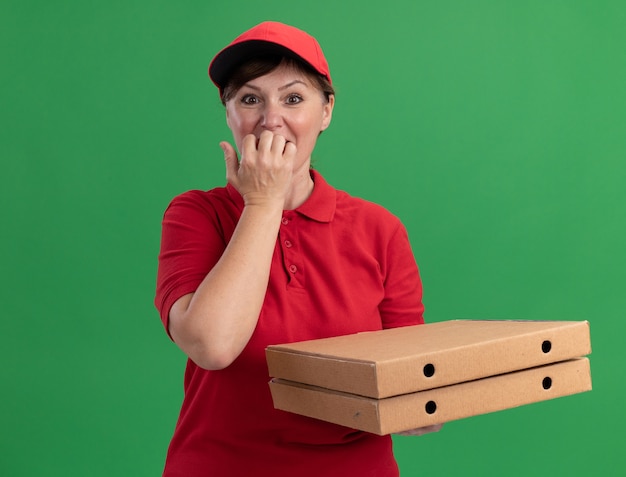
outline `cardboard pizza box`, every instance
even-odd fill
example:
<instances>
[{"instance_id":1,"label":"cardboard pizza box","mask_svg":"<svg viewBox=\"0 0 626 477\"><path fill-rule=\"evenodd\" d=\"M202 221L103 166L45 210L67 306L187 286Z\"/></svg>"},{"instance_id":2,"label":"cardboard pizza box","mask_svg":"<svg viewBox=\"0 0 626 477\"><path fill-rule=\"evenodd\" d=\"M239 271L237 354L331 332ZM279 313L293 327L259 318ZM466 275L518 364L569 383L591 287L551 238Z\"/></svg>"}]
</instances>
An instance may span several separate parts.
<instances>
[{"instance_id":1,"label":"cardboard pizza box","mask_svg":"<svg viewBox=\"0 0 626 477\"><path fill-rule=\"evenodd\" d=\"M586 357L561 362L443 387L381 399L370 398L274 378L270 383L274 406L278 409L381 435L390 434L493 412L592 390L589 361Z\"/></svg>"},{"instance_id":2,"label":"cardboard pizza box","mask_svg":"<svg viewBox=\"0 0 626 477\"><path fill-rule=\"evenodd\" d=\"M584 356L591 352L589 325L588 321L571 321L453 320L442 322L376 331L287 344L269 346L266 350L268 369L271 377L374 398L382 398L426 390Z\"/></svg>"}]
</instances>

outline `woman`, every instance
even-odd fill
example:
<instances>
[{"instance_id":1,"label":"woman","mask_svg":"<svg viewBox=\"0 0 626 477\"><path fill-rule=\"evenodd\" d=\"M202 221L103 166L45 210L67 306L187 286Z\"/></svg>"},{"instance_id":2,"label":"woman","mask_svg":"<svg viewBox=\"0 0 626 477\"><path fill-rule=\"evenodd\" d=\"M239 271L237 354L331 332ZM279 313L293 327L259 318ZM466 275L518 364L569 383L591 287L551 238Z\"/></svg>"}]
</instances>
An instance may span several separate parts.
<instances>
[{"instance_id":1,"label":"woman","mask_svg":"<svg viewBox=\"0 0 626 477\"><path fill-rule=\"evenodd\" d=\"M319 135L330 126L335 98L327 62L316 40L301 30L277 22L265 22L247 31L215 56L208 73L219 90L235 145L222 141L228 185L205 192L189 191L174 199L164 214L156 303L169 335L189 358L185 376L185 397L166 461L164 476L343 476L350 475L386 477L399 475L389 435L382 437L273 409L264 352L266 345L423 323L422 286L406 232L399 220L381 207L334 189L311 166L311 155Z\"/></svg>"}]
</instances>

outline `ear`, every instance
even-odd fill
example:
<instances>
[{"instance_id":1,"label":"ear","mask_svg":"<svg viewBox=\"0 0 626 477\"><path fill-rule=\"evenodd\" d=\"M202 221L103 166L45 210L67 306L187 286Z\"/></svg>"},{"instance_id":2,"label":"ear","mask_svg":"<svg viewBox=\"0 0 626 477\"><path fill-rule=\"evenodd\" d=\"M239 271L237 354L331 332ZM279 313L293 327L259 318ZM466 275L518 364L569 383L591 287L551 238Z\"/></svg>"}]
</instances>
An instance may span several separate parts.
<instances>
[{"instance_id":1,"label":"ear","mask_svg":"<svg viewBox=\"0 0 626 477\"><path fill-rule=\"evenodd\" d=\"M331 122L333 109L334 107L335 99L334 95L330 94L327 102L323 105L323 109L322 124L321 131L327 129Z\"/></svg>"},{"instance_id":2,"label":"ear","mask_svg":"<svg viewBox=\"0 0 626 477\"><path fill-rule=\"evenodd\" d=\"M226 123L229 128L230 129L232 130L230 123L228 107L225 108Z\"/></svg>"}]
</instances>

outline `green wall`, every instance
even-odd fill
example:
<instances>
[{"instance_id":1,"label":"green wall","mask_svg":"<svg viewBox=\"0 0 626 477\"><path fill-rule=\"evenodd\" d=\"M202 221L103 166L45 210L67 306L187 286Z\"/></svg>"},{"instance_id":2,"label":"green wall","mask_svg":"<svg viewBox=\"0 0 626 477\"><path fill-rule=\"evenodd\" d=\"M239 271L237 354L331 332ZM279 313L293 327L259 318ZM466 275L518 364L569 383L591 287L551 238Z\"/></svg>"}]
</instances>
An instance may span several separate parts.
<instances>
[{"instance_id":1,"label":"green wall","mask_svg":"<svg viewBox=\"0 0 626 477\"><path fill-rule=\"evenodd\" d=\"M172 196L191 188L206 189L223 184L225 174L218 142L229 137L218 96L206 75L207 64L218 49L244 29L268 18L295 24L317 36L327 54L338 93L333 125L321 138L314 163L333 185L384 205L405 221L423 277L428 321L468 318L587 320L591 321L593 392L449 423L436 435L394 438L403 475L550 476L617 475L626 467L624 444L624 385L626 181L626 3L620 0L449 1L395 0L373 4L357 0L290 3L276 0L230 2L141 0L1 1L0 8L1 293L3 342L1 346L0 474L4 476L159 476L182 396L183 355L166 337L152 302L162 212Z\"/></svg>"}]
</instances>

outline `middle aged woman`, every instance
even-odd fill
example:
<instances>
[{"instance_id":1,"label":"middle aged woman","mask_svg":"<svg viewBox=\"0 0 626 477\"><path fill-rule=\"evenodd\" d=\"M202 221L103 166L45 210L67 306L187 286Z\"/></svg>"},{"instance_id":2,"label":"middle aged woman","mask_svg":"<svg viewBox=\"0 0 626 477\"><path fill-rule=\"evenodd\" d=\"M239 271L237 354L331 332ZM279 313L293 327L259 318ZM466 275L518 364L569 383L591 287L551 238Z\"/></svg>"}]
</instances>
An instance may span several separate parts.
<instances>
[{"instance_id":1,"label":"middle aged woman","mask_svg":"<svg viewBox=\"0 0 626 477\"><path fill-rule=\"evenodd\" d=\"M264 22L241 35L214 57L208 72L219 90L236 148L228 142L221 142L226 165L227 186L207 191L189 191L175 198L164 215L156 303L167 332L189 358L185 378L185 395L180 416L169 448L164 476L366 476L389 477L399 475L389 435L383 437L273 409L264 351L267 345L423 323L422 285L405 229L398 218L379 206L334 189L311 166L311 156L319 135L330 126L335 98L327 62L317 41L305 32L277 22ZM331 160L353 161L347 146Z\"/></svg>"}]
</instances>

